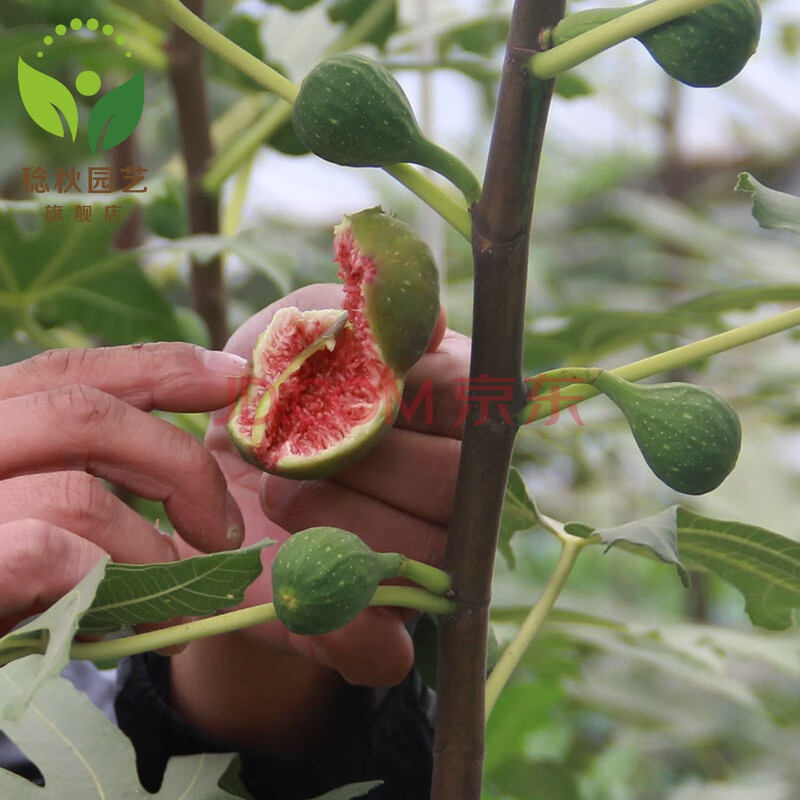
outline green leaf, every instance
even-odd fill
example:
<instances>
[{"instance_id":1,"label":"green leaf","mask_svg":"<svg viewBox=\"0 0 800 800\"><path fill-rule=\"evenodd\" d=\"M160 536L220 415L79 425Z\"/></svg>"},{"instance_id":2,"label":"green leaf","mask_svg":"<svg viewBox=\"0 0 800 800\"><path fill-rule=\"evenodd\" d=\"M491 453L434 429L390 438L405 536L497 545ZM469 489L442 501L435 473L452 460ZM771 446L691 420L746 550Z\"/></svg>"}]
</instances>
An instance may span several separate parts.
<instances>
[{"instance_id":1,"label":"green leaf","mask_svg":"<svg viewBox=\"0 0 800 800\"><path fill-rule=\"evenodd\" d=\"M613 620L588 613L559 608L554 608L548 613L547 624L563 623L568 624L582 624L623 629L624 625ZM530 606L493 606L491 612L492 622L500 624L513 624L520 625L528 615L530 611Z\"/></svg>"},{"instance_id":2,"label":"green leaf","mask_svg":"<svg viewBox=\"0 0 800 800\"><path fill-rule=\"evenodd\" d=\"M382 785L383 781L371 781L369 782L363 782L355 784L350 784L332 791L311 800L352 800L366 795L373 789Z\"/></svg>"},{"instance_id":3,"label":"green leaf","mask_svg":"<svg viewBox=\"0 0 800 800\"><path fill-rule=\"evenodd\" d=\"M712 329L723 327L722 314L730 311L749 309L761 303L800 301L800 284L754 285L740 286L702 294L664 309L643 311L600 307L582 307L565 309L562 315L540 316L537 323L547 327L548 331L528 330L525 335L525 370L537 371L555 364L570 361L589 362L633 344L640 345L658 334L679 333L689 328Z\"/></svg>"},{"instance_id":4,"label":"green leaf","mask_svg":"<svg viewBox=\"0 0 800 800\"><path fill-rule=\"evenodd\" d=\"M269 137L268 143L270 147L285 155L294 156L300 156L308 154L310 151L300 141L295 131L290 117Z\"/></svg>"},{"instance_id":5,"label":"green leaf","mask_svg":"<svg viewBox=\"0 0 800 800\"><path fill-rule=\"evenodd\" d=\"M510 757L521 757L526 751L526 746L532 732L545 727L557 714L557 710L564 703L564 690L557 680L540 680L535 682L525 681L505 687L498 700L487 723L486 734L486 757L484 766L486 775L491 775Z\"/></svg>"},{"instance_id":6,"label":"green leaf","mask_svg":"<svg viewBox=\"0 0 800 800\"><path fill-rule=\"evenodd\" d=\"M145 209L145 222L153 233L164 238L177 239L187 236L189 232L187 200L185 187L182 181L174 180L166 180L156 188L150 188L152 194Z\"/></svg>"},{"instance_id":7,"label":"green leaf","mask_svg":"<svg viewBox=\"0 0 800 800\"><path fill-rule=\"evenodd\" d=\"M593 90L591 84L584 78L572 72L567 72L557 76L555 83L554 90L557 95L565 99L572 99L578 97L584 97L592 94Z\"/></svg>"},{"instance_id":8,"label":"green leaf","mask_svg":"<svg viewBox=\"0 0 800 800\"><path fill-rule=\"evenodd\" d=\"M327 10L328 18L334 23L345 23L346 28L349 29L356 25L367 12L375 0L336 0ZM387 40L396 30L398 21L396 0L394 0L381 22L373 26L367 34L361 37L360 42L375 44L380 50L384 50Z\"/></svg>"},{"instance_id":9,"label":"green leaf","mask_svg":"<svg viewBox=\"0 0 800 800\"><path fill-rule=\"evenodd\" d=\"M46 786L39 787L5 770L0 770L0 796L17 800L85 800L89 798L168 800L234 800L234 796L219 788L218 783L232 758L232 754L205 754L173 758L169 761L160 791L156 794L147 793L139 783L134 749L129 739L83 694L66 679L54 676L39 688L27 711L19 720L3 723L3 731L43 773ZM32 693L37 676L41 673L40 656L34 655L14 662L0 670L0 703L13 704Z\"/></svg>"},{"instance_id":10,"label":"green leaf","mask_svg":"<svg viewBox=\"0 0 800 800\"><path fill-rule=\"evenodd\" d=\"M201 262L207 262L224 253L234 254L242 259L249 268L257 270L268 278L282 295L289 293L293 287L288 272L278 266L274 248L263 230L259 228L249 228L229 237L210 234L200 234L172 241L171 247L187 254Z\"/></svg>"},{"instance_id":11,"label":"green leaf","mask_svg":"<svg viewBox=\"0 0 800 800\"><path fill-rule=\"evenodd\" d=\"M278 5L290 11L294 12L303 10L319 2L319 0L265 0L263 1L271 5Z\"/></svg>"},{"instance_id":12,"label":"green leaf","mask_svg":"<svg viewBox=\"0 0 800 800\"><path fill-rule=\"evenodd\" d=\"M144 105L144 80L143 73L140 69L132 78L107 93L96 103L89 118L88 131L90 148L92 153L96 152L101 137L105 128L102 150L110 150L123 142L133 134L142 116Z\"/></svg>"},{"instance_id":13,"label":"green leaf","mask_svg":"<svg viewBox=\"0 0 800 800\"><path fill-rule=\"evenodd\" d=\"M688 587L690 583L689 575L686 569L681 563L678 556L678 536L676 528L676 518L677 506L673 506L653 516L626 523L616 527L593 529L590 534L603 544L605 553L616 544L624 542L635 547L644 547L660 560L675 565L683 586ZM568 523L565 528L569 533L585 536L586 530Z\"/></svg>"},{"instance_id":14,"label":"green leaf","mask_svg":"<svg viewBox=\"0 0 800 800\"><path fill-rule=\"evenodd\" d=\"M207 324L195 309L184 306L175 306L174 311L177 322L181 330L181 340L198 345L206 349L211 349L213 348ZM205 434L205 426L203 426L203 431L200 437L202 439ZM187 415L195 419L197 415Z\"/></svg>"},{"instance_id":15,"label":"green leaf","mask_svg":"<svg viewBox=\"0 0 800 800\"><path fill-rule=\"evenodd\" d=\"M67 123L72 141L76 140L78 124L78 111L76 101L67 87L56 79L29 66L20 56L18 62L18 79L20 95L26 110L34 122L41 128L57 137L65 137L65 130L58 112L62 113Z\"/></svg>"},{"instance_id":16,"label":"green leaf","mask_svg":"<svg viewBox=\"0 0 800 800\"><path fill-rule=\"evenodd\" d=\"M31 673L28 688L0 703L0 716L7 720L18 719L27 707L33 695L46 681L59 674L69 661L69 650L81 616L91 604L104 573L109 558L104 558L92 569L77 586L35 619L0 638L0 660L18 657L26 652L26 644L37 643L47 636L47 648L44 656L36 656L36 671ZM6 673L2 670L0 676Z\"/></svg>"},{"instance_id":17,"label":"green leaf","mask_svg":"<svg viewBox=\"0 0 800 800\"><path fill-rule=\"evenodd\" d=\"M761 184L750 173L744 172L739 174L735 190L745 192L753 198L753 205L752 214L762 228L784 228L800 235L800 198L771 189Z\"/></svg>"},{"instance_id":18,"label":"green leaf","mask_svg":"<svg viewBox=\"0 0 800 800\"><path fill-rule=\"evenodd\" d=\"M490 57L500 47L505 45L508 36L509 22L508 17L488 16L482 18L459 24L448 30L439 37L438 46L440 55L446 55L455 45L464 51Z\"/></svg>"},{"instance_id":19,"label":"green leaf","mask_svg":"<svg viewBox=\"0 0 800 800\"><path fill-rule=\"evenodd\" d=\"M109 633L127 625L143 622L165 621L178 616L204 616L242 602L245 590L262 572L261 549L275 543L267 538L247 548L198 556L170 563L137 565L127 564L110 564L98 589L93 603L80 622L80 631L91 633Z\"/></svg>"},{"instance_id":20,"label":"green leaf","mask_svg":"<svg viewBox=\"0 0 800 800\"><path fill-rule=\"evenodd\" d=\"M530 495L523 479L518 470L512 467L509 472L499 531L498 548L510 569L514 569L516 564L514 555L510 542L515 532L529 530L539 525L535 502Z\"/></svg>"},{"instance_id":21,"label":"green leaf","mask_svg":"<svg viewBox=\"0 0 800 800\"><path fill-rule=\"evenodd\" d=\"M716 291L703 294L685 301L672 307L672 311L701 315L707 315L705 319L715 319L716 315L735 310L749 310L762 303L785 302L800 302L800 284L773 284L767 285L755 284Z\"/></svg>"},{"instance_id":22,"label":"green leaf","mask_svg":"<svg viewBox=\"0 0 800 800\"><path fill-rule=\"evenodd\" d=\"M557 608L551 612L534 645L525 653L521 666L537 677L536 683L520 683L504 690L487 726L487 770L508 755L526 753L531 731L553 717L548 707L530 710L529 694L550 690L551 682L540 677L551 674L557 691L566 677L572 699L599 681L604 686L599 697L606 713L605 701L620 702L618 712L628 728L634 715L649 726L656 724L690 723L686 715L697 705L697 692L721 698L751 710L773 701L765 683L774 678L794 685L800 678L796 637L740 631L706 624L642 624L621 622ZM491 620L520 625L529 609L493 606ZM640 675L644 682L635 687L627 679ZM704 717L706 705L699 705L698 716ZM593 657L598 654L605 656L600 663ZM684 690L674 694L675 683Z\"/></svg>"},{"instance_id":23,"label":"green leaf","mask_svg":"<svg viewBox=\"0 0 800 800\"><path fill-rule=\"evenodd\" d=\"M567 765L556 761L542 760L530 760L523 757L516 757L503 761L487 777L488 783L505 795L523 800L580 800L577 782Z\"/></svg>"},{"instance_id":24,"label":"green leaf","mask_svg":"<svg viewBox=\"0 0 800 800\"><path fill-rule=\"evenodd\" d=\"M773 630L787 629L795 624L795 609L800 608L800 542L757 526L738 522L707 518L680 506L677 517L678 530L681 552L688 565L711 572L735 587L744 595L746 603L745 610L753 624Z\"/></svg>"},{"instance_id":25,"label":"green leaf","mask_svg":"<svg viewBox=\"0 0 800 800\"><path fill-rule=\"evenodd\" d=\"M102 336L108 344L121 344L144 340L179 340L182 333L171 307L161 292L152 285L139 268L135 251L114 251L112 241L119 230L119 223L105 221L104 207L95 204L92 208L92 222L75 222L71 207L65 206L63 223L44 223L33 233L23 233L9 212L0 213L0 318L11 319L14 324L27 315L32 315L45 327L78 325L85 332ZM125 210L132 201L118 201Z\"/></svg>"},{"instance_id":26,"label":"green leaf","mask_svg":"<svg viewBox=\"0 0 800 800\"><path fill-rule=\"evenodd\" d=\"M720 696L739 705L753 709L759 705L757 696L736 668L741 662L741 653L731 647L729 652L721 646L723 630L701 625L679 626L649 626L632 624L618 628L562 621L554 624L548 623L538 644L539 648L565 649L569 652L587 654L587 649L614 657L634 674L644 666L651 683L658 684L666 678L676 679L686 690L697 689L704 693ZM617 678L614 682L620 694L628 694ZM752 637L752 646L758 647L763 637ZM535 653L536 648L531 648L526 654L523 664ZM665 709L665 717L674 717L676 709ZM791 642L785 642L784 651L791 649ZM675 698L676 704L684 698ZM588 680L595 676L585 675Z\"/></svg>"},{"instance_id":27,"label":"green leaf","mask_svg":"<svg viewBox=\"0 0 800 800\"><path fill-rule=\"evenodd\" d=\"M681 506L675 506L647 519L608 529L596 529L581 523L569 523L564 527L569 533L585 537L597 535L608 546L619 543L624 549L636 552L643 546L649 554L676 565L680 574L683 569L678 560L678 546L682 560L690 567L711 572L740 591L745 599L745 610L753 624L772 630L784 630L796 624L795 611L800 605L800 542L757 526L734 521L713 519L695 513Z\"/></svg>"}]
</instances>

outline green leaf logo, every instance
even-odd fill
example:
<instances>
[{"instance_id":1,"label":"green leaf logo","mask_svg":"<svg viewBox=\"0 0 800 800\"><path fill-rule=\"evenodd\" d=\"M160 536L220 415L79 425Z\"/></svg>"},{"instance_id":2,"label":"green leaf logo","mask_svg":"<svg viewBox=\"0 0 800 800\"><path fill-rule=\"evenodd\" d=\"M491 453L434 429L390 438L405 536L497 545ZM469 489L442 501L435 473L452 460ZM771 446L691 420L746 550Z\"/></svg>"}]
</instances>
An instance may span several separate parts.
<instances>
[{"instance_id":1,"label":"green leaf logo","mask_svg":"<svg viewBox=\"0 0 800 800\"><path fill-rule=\"evenodd\" d=\"M31 67L20 57L18 61L18 80L20 95L26 110L33 121L50 134L61 137L66 135L59 111L67 122L73 143L76 139L78 126L78 111L76 102L69 89L56 79Z\"/></svg>"},{"instance_id":2,"label":"green leaf logo","mask_svg":"<svg viewBox=\"0 0 800 800\"><path fill-rule=\"evenodd\" d=\"M130 79L101 98L92 110L88 126L90 149L95 153L104 130L102 149L109 150L126 140L135 130L142 116L144 103L144 79L141 70Z\"/></svg>"}]
</instances>

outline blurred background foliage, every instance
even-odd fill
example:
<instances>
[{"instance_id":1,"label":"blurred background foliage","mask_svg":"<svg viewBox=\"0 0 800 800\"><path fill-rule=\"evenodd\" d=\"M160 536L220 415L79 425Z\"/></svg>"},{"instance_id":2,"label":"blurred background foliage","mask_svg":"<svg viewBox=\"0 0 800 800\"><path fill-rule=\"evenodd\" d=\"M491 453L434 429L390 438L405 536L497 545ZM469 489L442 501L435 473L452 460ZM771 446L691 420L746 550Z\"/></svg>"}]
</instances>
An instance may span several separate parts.
<instances>
[{"instance_id":1,"label":"blurred background foliage","mask_svg":"<svg viewBox=\"0 0 800 800\"><path fill-rule=\"evenodd\" d=\"M6 0L0 6L0 365L48 348L170 339L210 343L204 321L193 308L189 260L202 264L223 258L230 329L296 286L335 279L330 231L343 214L379 202L416 226L432 246L442 267L445 300L452 327L469 334L471 314L471 259L468 245L383 172L336 168L303 154L287 125L264 127L273 138L243 146L273 103L252 82L212 56L206 63L217 156L238 155L221 193L222 231L189 236L185 183L169 68L169 26L154 0ZM800 300L800 249L792 235L758 229L747 197L733 192L737 173L746 169L772 188L800 194L800 9L793 0L763 0L764 28L760 49L740 77L719 90L690 90L667 79L634 42L622 45L559 81L539 184L528 295L527 373L558 365L617 365L783 309ZM550 625L497 705L488 730L486 799L565 800L789 800L800 797L800 640L797 633L760 633L746 620L741 596L701 573L686 592L663 565L593 548L583 555ZM407 90L426 131L482 171L510 3L506 0L389 0L367 30L358 23L373 5L366 0L208 0L205 17L233 39L298 81L332 43L360 49L390 64ZM669 376L712 386L742 415L744 445L738 468L720 489L687 505L702 514L751 522L800 539L796 499L800 486L800 344L797 334L783 334ZM609 402L599 398L579 407L581 424L564 412L555 424L530 426L519 437L516 461L545 514L607 526L655 513L677 499L647 471L623 421ZM92 156L85 145L88 104L80 108L82 129L76 144L49 136L32 124L19 101L15 79L17 57L33 58L43 37L74 16L112 22L125 32L134 63L120 65L119 52L82 34L63 37L47 52L47 70L68 84L84 68L114 78L141 66L147 81L145 114L134 138L110 153ZM92 225L46 223L44 206L59 197L24 194L22 169L104 165L148 167L147 194L121 196L126 225L104 223L101 210ZM498 635L506 640L552 569L557 547L537 531L515 538L516 571L498 562L494 603ZM169 417L202 437L203 417ZM141 512L164 518L158 507L138 502ZM71 196L66 202L97 203L107 198Z\"/></svg>"}]
</instances>

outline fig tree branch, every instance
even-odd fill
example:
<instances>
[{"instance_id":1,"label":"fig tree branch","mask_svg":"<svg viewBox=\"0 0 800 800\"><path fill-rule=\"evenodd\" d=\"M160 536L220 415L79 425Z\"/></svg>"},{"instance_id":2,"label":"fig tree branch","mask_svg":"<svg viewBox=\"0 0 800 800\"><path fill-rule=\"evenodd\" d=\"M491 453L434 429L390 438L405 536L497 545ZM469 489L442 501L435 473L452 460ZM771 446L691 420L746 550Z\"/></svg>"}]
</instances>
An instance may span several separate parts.
<instances>
[{"instance_id":1,"label":"fig tree branch","mask_svg":"<svg viewBox=\"0 0 800 800\"><path fill-rule=\"evenodd\" d=\"M213 153L208 103L204 71L204 50L189 34L174 25L169 44L169 76L178 113L181 146L186 168L190 233L195 234L215 234L219 232L219 206L218 197L205 191L202 181ZM207 324L213 348L222 349L228 338L227 311L227 295L221 258L217 256L206 264L193 259L191 267L191 284L195 309ZM196 14L202 14L204 0L185 0Z\"/></svg>"},{"instance_id":2,"label":"fig tree branch","mask_svg":"<svg viewBox=\"0 0 800 800\"><path fill-rule=\"evenodd\" d=\"M530 77L528 63L543 30L554 25L563 16L564 0L516 0L513 10L482 196L473 209L473 251L475 270L471 379L513 379L513 409L521 408L526 401L521 372L530 227L540 154L553 85ZM453 578L458 610L440 625L438 674L447 678L439 681L432 800L478 800L481 791L484 744L485 657L492 574L506 481L517 429L504 416L501 406L490 406L488 419L478 425L478 404L471 404L467 415L454 508L444 566Z\"/></svg>"},{"instance_id":3,"label":"fig tree branch","mask_svg":"<svg viewBox=\"0 0 800 800\"><path fill-rule=\"evenodd\" d=\"M531 59L531 71L534 76L541 79L552 78L578 65L609 48L667 22L716 3L721 0L653 0L593 29L551 49L535 54Z\"/></svg>"}]
</instances>

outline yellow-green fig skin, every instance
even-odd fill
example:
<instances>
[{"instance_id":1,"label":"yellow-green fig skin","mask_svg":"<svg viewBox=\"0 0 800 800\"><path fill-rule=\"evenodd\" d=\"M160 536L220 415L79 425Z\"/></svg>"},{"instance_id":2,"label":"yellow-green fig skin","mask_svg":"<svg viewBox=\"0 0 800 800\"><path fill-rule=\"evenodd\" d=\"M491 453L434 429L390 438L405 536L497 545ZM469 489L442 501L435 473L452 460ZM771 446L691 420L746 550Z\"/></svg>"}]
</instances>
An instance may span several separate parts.
<instances>
[{"instance_id":1,"label":"yellow-green fig skin","mask_svg":"<svg viewBox=\"0 0 800 800\"><path fill-rule=\"evenodd\" d=\"M375 207L345 217L343 223L335 229L337 237L349 229L360 254L374 260L376 267L375 277L364 286L365 313L381 357L396 376L402 377L424 354L431 339L440 310L438 270L430 249L407 224Z\"/></svg>"},{"instance_id":2,"label":"yellow-green fig skin","mask_svg":"<svg viewBox=\"0 0 800 800\"><path fill-rule=\"evenodd\" d=\"M227 431L230 439L240 456L248 463L262 470L265 468L256 458L253 452L253 448L249 437L245 437L240 433L238 425L242 407L242 397L236 403L227 423Z\"/></svg>"}]
</instances>

